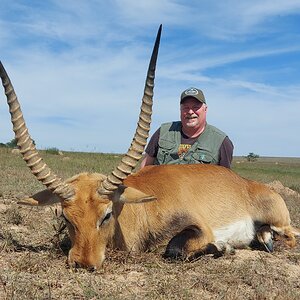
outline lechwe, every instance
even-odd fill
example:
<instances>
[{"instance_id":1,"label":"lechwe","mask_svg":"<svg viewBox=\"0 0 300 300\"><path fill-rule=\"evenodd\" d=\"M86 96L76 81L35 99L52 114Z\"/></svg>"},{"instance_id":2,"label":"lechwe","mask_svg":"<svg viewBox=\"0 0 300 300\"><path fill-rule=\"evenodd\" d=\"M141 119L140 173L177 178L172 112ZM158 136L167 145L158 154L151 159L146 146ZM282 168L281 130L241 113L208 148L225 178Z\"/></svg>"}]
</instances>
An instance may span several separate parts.
<instances>
[{"instance_id":1,"label":"lechwe","mask_svg":"<svg viewBox=\"0 0 300 300\"><path fill-rule=\"evenodd\" d=\"M144 251L157 242L168 241L164 257L193 259L203 253L213 253L220 254L234 247L244 247L257 240L269 251L273 250L272 243L273 234L284 237L287 245L294 246L297 230L291 227L288 209L280 195L271 190L265 185L242 178L230 170L219 166L197 164L193 165L167 165L146 167L135 174L131 174L142 154L148 135L151 120L154 79L161 29L160 27L156 40L149 66L141 109L137 129L129 150L120 163L110 175L82 173L65 181L54 174L42 160L30 137L15 93L9 78L2 64L0 64L0 73L10 109L12 122L19 148L27 165L35 176L48 188L21 202L25 204L34 205L49 205L60 201L68 228L72 244L68 257L68 264L73 267L85 267L93 270L101 267L104 260L107 245L129 251Z\"/></svg>"}]
</instances>

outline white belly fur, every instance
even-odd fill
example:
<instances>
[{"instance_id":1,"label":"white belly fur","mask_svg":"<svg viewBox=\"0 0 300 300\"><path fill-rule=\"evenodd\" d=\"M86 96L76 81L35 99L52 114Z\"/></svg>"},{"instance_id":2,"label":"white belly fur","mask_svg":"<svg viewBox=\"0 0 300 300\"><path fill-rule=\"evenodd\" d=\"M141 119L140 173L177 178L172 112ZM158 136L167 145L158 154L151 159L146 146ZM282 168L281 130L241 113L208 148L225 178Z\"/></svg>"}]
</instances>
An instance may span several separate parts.
<instances>
[{"instance_id":1,"label":"white belly fur","mask_svg":"<svg viewBox=\"0 0 300 300\"><path fill-rule=\"evenodd\" d=\"M241 247L249 245L250 243L253 239L255 235L255 229L254 224L251 218L247 218L247 219L240 220L217 229L213 230L214 235L215 239L215 242L224 242L229 244L235 247Z\"/></svg>"}]
</instances>

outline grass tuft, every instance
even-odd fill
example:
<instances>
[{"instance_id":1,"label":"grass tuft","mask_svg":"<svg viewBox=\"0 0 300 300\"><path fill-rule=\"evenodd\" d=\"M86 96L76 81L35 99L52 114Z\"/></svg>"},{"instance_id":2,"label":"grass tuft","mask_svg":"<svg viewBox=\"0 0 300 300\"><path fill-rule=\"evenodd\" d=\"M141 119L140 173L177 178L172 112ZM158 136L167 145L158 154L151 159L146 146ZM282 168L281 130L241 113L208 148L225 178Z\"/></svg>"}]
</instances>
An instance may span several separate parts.
<instances>
[{"instance_id":1,"label":"grass tuft","mask_svg":"<svg viewBox=\"0 0 300 300\"><path fill-rule=\"evenodd\" d=\"M0 254L2 251L7 252L14 251L16 250L15 243L12 233L13 232L11 232L7 230L1 230L0 233Z\"/></svg>"},{"instance_id":2,"label":"grass tuft","mask_svg":"<svg viewBox=\"0 0 300 300\"><path fill-rule=\"evenodd\" d=\"M19 225L23 223L23 217L20 211L17 207L13 205L13 206L10 207L6 209L5 213L6 217L8 223L16 225Z\"/></svg>"},{"instance_id":3,"label":"grass tuft","mask_svg":"<svg viewBox=\"0 0 300 300\"><path fill-rule=\"evenodd\" d=\"M297 192L298 193L300 193L300 182L298 185L296 184L291 185L289 188Z\"/></svg>"}]
</instances>

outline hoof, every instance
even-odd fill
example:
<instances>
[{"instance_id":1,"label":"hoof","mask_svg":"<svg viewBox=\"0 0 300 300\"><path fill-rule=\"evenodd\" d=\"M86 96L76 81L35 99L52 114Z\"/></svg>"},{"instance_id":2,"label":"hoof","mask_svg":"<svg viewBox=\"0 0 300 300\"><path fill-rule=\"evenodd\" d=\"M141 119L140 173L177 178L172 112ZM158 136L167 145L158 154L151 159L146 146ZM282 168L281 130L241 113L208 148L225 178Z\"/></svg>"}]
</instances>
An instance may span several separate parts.
<instances>
[{"instance_id":1,"label":"hoof","mask_svg":"<svg viewBox=\"0 0 300 300\"><path fill-rule=\"evenodd\" d=\"M269 226L267 224L266 226L262 226L257 232L257 239L259 242L263 247L265 251L271 253L274 251L273 240L273 232Z\"/></svg>"}]
</instances>

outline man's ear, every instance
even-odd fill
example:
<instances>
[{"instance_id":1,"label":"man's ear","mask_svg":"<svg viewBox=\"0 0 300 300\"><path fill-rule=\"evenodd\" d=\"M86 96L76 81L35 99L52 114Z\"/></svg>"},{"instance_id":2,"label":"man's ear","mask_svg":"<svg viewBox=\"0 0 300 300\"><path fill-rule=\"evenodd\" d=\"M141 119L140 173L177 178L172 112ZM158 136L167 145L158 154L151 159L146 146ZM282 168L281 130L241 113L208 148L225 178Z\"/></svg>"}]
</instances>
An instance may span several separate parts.
<instances>
[{"instance_id":1,"label":"man's ear","mask_svg":"<svg viewBox=\"0 0 300 300\"><path fill-rule=\"evenodd\" d=\"M117 190L114 194L114 198L113 201L119 201L125 203L137 203L153 201L157 199L155 196L149 195L146 194L134 188L125 186L124 185L120 185Z\"/></svg>"},{"instance_id":2,"label":"man's ear","mask_svg":"<svg viewBox=\"0 0 300 300\"><path fill-rule=\"evenodd\" d=\"M23 199L19 201L18 200L18 204L25 205L36 206L40 206L51 205L57 203L58 203L61 201L59 197L47 189L42 191L41 191L28 198Z\"/></svg>"}]
</instances>

